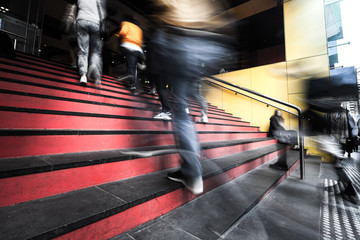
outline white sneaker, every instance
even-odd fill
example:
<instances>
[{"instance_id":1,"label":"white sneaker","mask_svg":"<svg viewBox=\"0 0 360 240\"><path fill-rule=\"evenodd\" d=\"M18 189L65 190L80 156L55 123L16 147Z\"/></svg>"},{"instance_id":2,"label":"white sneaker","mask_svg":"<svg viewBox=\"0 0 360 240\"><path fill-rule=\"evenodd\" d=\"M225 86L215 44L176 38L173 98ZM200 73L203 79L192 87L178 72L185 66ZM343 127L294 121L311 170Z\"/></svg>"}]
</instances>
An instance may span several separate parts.
<instances>
[{"instance_id":1,"label":"white sneaker","mask_svg":"<svg viewBox=\"0 0 360 240\"><path fill-rule=\"evenodd\" d=\"M202 193L203 193L203 182L202 177L199 177L185 182L185 185L193 194L198 195Z\"/></svg>"},{"instance_id":2,"label":"white sneaker","mask_svg":"<svg viewBox=\"0 0 360 240\"><path fill-rule=\"evenodd\" d=\"M171 114L170 112L166 113L164 112L162 112L158 114L153 117L154 119L167 120L172 120L172 119L171 116L170 118Z\"/></svg>"},{"instance_id":3,"label":"white sneaker","mask_svg":"<svg viewBox=\"0 0 360 240\"><path fill-rule=\"evenodd\" d=\"M87 85L87 78L85 74L84 74L82 75L81 76L80 81L80 85Z\"/></svg>"},{"instance_id":4,"label":"white sneaker","mask_svg":"<svg viewBox=\"0 0 360 240\"><path fill-rule=\"evenodd\" d=\"M185 111L188 115L190 113L189 108L185 108Z\"/></svg>"},{"instance_id":5,"label":"white sneaker","mask_svg":"<svg viewBox=\"0 0 360 240\"><path fill-rule=\"evenodd\" d=\"M198 195L202 193L203 193L203 183L202 176L197 177L192 179L188 179L182 174L180 170L174 172L168 173L168 177L169 179L174 181L183 183L187 189L193 193L193 194Z\"/></svg>"},{"instance_id":6,"label":"white sneaker","mask_svg":"<svg viewBox=\"0 0 360 240\"><path fill-rule=\"evenodd\" d=\"M201 118L197 121L200 123L208 123L208 119L207 115L205 115L201 116Z\"/></svg>"}]
</instances>

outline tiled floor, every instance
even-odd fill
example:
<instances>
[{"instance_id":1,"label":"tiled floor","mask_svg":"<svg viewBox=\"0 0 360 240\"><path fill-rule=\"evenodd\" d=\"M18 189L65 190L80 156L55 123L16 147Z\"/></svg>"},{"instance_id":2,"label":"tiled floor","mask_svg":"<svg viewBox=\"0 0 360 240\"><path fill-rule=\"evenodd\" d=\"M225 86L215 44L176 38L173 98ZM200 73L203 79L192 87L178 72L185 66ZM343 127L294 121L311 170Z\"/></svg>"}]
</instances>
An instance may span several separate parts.
<instances>
[{"instance_id":1,"label":"tiled floor","mask_svg":"<svg viewBox=\"0 0 360 240\"><path fill-rule=\"evenodd\" d=\"M336 239L334 240L343 239L360 239L360 209L358 201L359 197L358 196L360 184L360 153L356 152L351 154L351 158L348 158L343 161L343 169L339 169L334 172L344 173L352 183L357 193L355 198L343 193L347 185L346 180L345 183L334 174L323 174L324 188L322 204L322 215L321 238L325 240Z\"/></svg>"},{"instance_id":2,"label":"tiled floor","mask_svg":"<svg viewBox=\"0 0 360 240\"><path fill-rule=\"evenodd\" d=\"M226 218L210 216L212 224L201 228L202 233L196 232L197 238L188 230L184 230L200 224L200 222L182 221L190 226L179 228L176 223L170 223L168 214L147 225L134 233L121 235L113 239L169 239L171 233L171 239L215 239L236 240L240 239L253 240L276 240L280 239L305 240L360 239L360 206L342 192L346 186L343 182L340 172L332 164L322 163L320 158L307 156L305 167L305 179L300 179L298 169L267 196L247 214L233 223L230 228L220 234L216 229L220 227ZM359 190L360 176L360 153L353 153L351 158L345 159L343 163L344 167L342 171L355 183L355 187ZM227 218L238 210L239 206L226 209L223 200L215 205L222 206L221 211L228 211ZM197 201L205 209L208 202ZM186 216L185 212L178 209L179 214ZM270 171L267 166L264 172ZM211 199L210 203L214 203L215 199ZM238 198L235 202L242 203ZM235 194L238 191L231 191ZM254 186L258 183L253 182Z\"/></svg>"}]
</instances>

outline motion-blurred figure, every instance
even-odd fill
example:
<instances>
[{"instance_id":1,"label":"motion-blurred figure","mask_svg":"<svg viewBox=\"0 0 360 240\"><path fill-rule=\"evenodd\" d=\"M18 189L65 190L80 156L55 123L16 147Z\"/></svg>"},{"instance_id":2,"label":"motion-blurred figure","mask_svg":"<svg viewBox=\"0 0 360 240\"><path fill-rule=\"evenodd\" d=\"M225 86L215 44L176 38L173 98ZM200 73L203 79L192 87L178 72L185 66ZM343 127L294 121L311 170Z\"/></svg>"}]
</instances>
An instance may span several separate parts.
<instances>
[{"instance_id":1,"label":"motion-blurred figure","mask_svg":"<svg viewBox=\"0 0 360 240\"><path fill-rule=\"evenodd\" d=\"M354 142L357 137L358 129L353 118L350 114L348 110L341 107L339 107L337 111L329 112L331 113L326 113L325 118L326 134L331 137L334 141L342 146L342 156L346 152L348 153L348 157L350 157L354 146Z\"/></svg>"},{"instance_id":2,"label":"motion-blurred figure","mask_svg":"<svg viewBox=\"0 0 360 240\"><path fill-rule=\"evenodd\" d=\"M100 35L100 21L106 17L106 0L77 0L77 6L78 8L76 21L77 39L79 48L78 55L78 65L80 77L80 85L86 85L88 76L91 80L95 80L95 83L99 85L101 84L102 69L103 68L102 61L102 53L103 41Z\"/></svg>"},{"instance_id":3,"label":"motion-blurred figure","mask_svg":"<svg viewBox=\"0 0 360 240\"><path fill-rule=\"evenodd\" d=\"M126 75L130 82L130 90L135 93L137 89L139 89L140 85L138 81L137 72L137 64L144 61L144 55L142 47L143 37L143 32L141 28L135 23L135 19L129 16L121 23L121 28L119 32L115 34L121 41L121 48L126 57L127 62L126 63Z\"/></svg>"},{"instance_id":4,"label":"motion-blurred figure","mask_svg":"<svg viewBox=\"0 0 360 240\"><path fill-rule=\"evenodd\" d=\"M223 21L215 16L219 9L218 1L198 0L184 0L180 1L170 0L156 0L155 3L161 10L156 15L161 27L153 34L151 41L151 51L152 65L150 68L162 81L171 85L172 91L175 98L175 103L172 108L175 116L176 138L179 150L183 160L180 170L168 174L169 179L183 183L192 193L199 194L203 192L202 169L200 162L200 146L195 128L188 115L185 109L188 109L187 99L192 93L193 89L191 89L194 83L199 81L201 64L203 62L215 61L225 54L227 49L225 45L226 39L222 34L215 33L215 29L225 25Z\"/></svg>"},{"instance_id":5,"label":"motion-blurred figure","mask_svg":"<svg viewBox=\"0 0 360 240\"><path fill-rule=\"evenodd\" d=\"M70 64L71 68L77 68L77 56L76 58L77 52L77 37L76 30L75 26L76 24L77 6L74 0L65 0L66 4L64 14L62 20L62 28L64 33L67 34L67 38L68 42L70 58L71 58L71 62Z\"/></svg>"}]
</instances>

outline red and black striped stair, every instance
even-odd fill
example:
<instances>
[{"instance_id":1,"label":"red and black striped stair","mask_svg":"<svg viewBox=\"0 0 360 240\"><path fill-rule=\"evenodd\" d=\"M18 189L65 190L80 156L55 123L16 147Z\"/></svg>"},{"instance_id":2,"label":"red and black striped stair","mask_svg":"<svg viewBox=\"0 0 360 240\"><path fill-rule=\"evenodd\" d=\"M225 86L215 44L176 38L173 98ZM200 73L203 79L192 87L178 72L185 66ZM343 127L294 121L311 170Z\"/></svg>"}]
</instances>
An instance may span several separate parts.
<instances>
[{"instance_id":1,"label":"red and black striped stair","mask_svg":"<svg viewBox=\"0 0 360 240\"><path fill-rule=\"evenodd\" d=\"M132 229L155 218L159 217L196 198L179 184L166 179L167 172L172 171L179 166L180 157L176 149L171 121L156 120L151 117L158 113L161 106L156 97L148 95L133 96L123 83L110 76L103 76L101 89L90 82L87 87L79 86L76 72L61 64L18 53L16 61L0 58L0 199L0 239L108 239ZM208 115L210 123L206 124L196 123L202 150L202 158L205 192L209 192L228 182L238 181L241 176L267 163L289 148L279 148L274 139L269 138L256 127L209 104ZM294 169L298 164L298 154L290 154L289 162L293 167L288 171L277 172L278 176L260 194L259 200ZM195 121L200 115L200 109L193 101L190 105L190 113ZM248 206L256 205L256 201Z\"/></svg>"}]
</instances>

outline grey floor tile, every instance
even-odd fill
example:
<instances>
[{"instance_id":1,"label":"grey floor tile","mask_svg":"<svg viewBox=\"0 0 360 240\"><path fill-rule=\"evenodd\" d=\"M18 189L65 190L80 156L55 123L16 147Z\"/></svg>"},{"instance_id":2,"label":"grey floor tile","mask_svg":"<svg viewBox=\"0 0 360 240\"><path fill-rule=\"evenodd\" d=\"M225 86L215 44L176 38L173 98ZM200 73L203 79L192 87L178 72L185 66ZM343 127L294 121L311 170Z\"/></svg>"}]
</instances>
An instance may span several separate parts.
<instances>
[{"instance_id":1,"label":"grey floor tile","mask_svg":"<svg viewBox=\"0 0 360 240\"><path fill-rule=\"evenodd\" d=\"M152 224L148 225L144 228L140 229L138 229L135 231L130 232L129 234L133 239L138 240L170 240L168 239L175 240L200 240L189 233L160 219L156 219L158 220L152 222Z\"/></svg>"}]
</instances>

